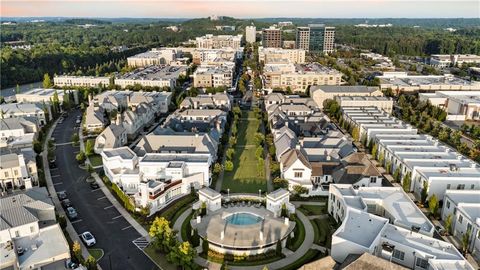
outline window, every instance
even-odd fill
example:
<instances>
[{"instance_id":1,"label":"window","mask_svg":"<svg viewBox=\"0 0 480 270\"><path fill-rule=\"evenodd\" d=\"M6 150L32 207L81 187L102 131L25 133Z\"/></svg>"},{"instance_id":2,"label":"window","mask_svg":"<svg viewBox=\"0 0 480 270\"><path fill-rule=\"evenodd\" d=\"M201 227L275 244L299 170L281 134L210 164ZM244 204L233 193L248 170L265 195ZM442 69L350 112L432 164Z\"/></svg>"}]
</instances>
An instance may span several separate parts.
<instances>
[{"instance_id":1,"label":"window","mask_svg":"<svg viewBox=\"0 0 480 270\"><path fill-rule=\"evenodd\" d=\"M17 231L15 231L15 235L16 237L20 237L20 233L17 229Z\"/></svg>"},{"instance_id":2,"label":"window","mask_svg":"<svg viewBox=\"0 0 480 270\"><path fill-rule=\"evenodd\" d=\"M9 176L8 172L4 172L5 178L8 178L8 174Z\"/></svg>"},{"instance_id":3,"label":"window","mask_svg":"<svg viewBox=\"0 0 480 270\"><path fill-rule=\"evenodd\" d=\"M447 209L451 208L450 207L450 202L448 200L446 204Z\"/></svg>"},{"instance_id":4,"label":"window","mask_svg":"<svg viewBox=\"0 0 480 270\"><path fill-rule=\"evenodd\" d=\"M471 184L471 189L473 190L475 186L474 184Z\"/></svg>"},{"instance_id":5,"label":"window","mask_svg":"<svg viewBox=\"0 0 480 270\"><path fill-rule=\"evenodd\" d=\"M303 174L303 172L295 172L294 175L295 178L302 178Z\"/></svg>"},{"instance_id":6,"label":"window","mask_svg":"<svg viewBox=\"0 0 480 270\"><path fill-rule=\"evenodd\" d=\"M472 231L472 225L469 223L467 223L467 231Z\"/></svg>"},{"instance_id":7,"label":"window","mask_svg":"<svg viewBox=\"0 0 480 270\"><path fill-rule=\"evenodd\" d=\"M416 266L424 269L427 269L428 263L428 261L424 259L420 258L416 258Z\"/></svg>"},{"instance_id":8,"label":"window","mask_svg":"<svg viewBox=\"0 0 480 270\"><path fill-rule=\"evenodd\" d=\"M371 176L373 177L370 177L370 183L376 183L377 180L375 176Z\"/></svg>"},{"instance_id":9,"label":"window","mask_svg":"<svg viewBox=\"0 0 480 270\"><path fill-rule=\"evenodd\" d=\"M447 190L451 188L451 184L447 184L447 189L446 187Z\"/></svg>"},{"instance_id":10,"label":"window","mask_svg":"<svg viewBox=\"0 0 480 270\"><path fill-rule=\"evenodd\" d=\"M399 250L394 249L393 252L392 257L396 259L401 260L403 261L404 259L405 253Z\"/></svg>"},{"instance_id":11,"label":"window","mask_svg":"<svg viewBox=\"0 0 480 270\"><path fill-rule=\"evenodd\" d=\"M459 223L462 223L463 220L463 216L461 215L459 215Z\"/></svg>"},{"instance_id":12,"label":"window","mask_svg":"<svg viewBox=\"0 0 480 270\"><path fill-rule=\"evenodd\" d=\"M34 226L30 226L30 232L33 233L35 232L35 230Z\"/></svg>"},{"instance_id":13,"label":"window","mask_svg":"<svg viewBox=\"0 0 480 270\"><path fill-rule=\"evenodd\" d=\"M457 190L461 190L465 189L465 184L461 184L457 185Z\"/></svg>"}]
</instances>

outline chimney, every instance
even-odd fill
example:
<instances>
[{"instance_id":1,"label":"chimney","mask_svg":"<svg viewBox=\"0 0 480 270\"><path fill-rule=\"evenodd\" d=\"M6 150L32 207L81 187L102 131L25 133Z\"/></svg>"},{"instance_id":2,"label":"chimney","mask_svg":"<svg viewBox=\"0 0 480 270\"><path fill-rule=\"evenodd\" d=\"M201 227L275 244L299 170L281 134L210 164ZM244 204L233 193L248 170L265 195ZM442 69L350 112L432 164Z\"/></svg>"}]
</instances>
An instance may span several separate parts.
<instances>
[{"instance_id":1,"label":"chimney","mask_svg":"<svg viewBox=\"0 0 480 270\"><path fill-rule=\"evenodd\" d=\"M285 225L289 225L289 218L287 217L285 217L284 223Z\"/></svg>"},{"instance_id":2,"label":"chimney","mask_svg":"<svg viewBox=\"0 0 480 270\"><path fill-rule=\"evenodd\" d=\"M119 113L117 113L116 122L115 122L117 126L120 126L122 121L121 118L121 114Z\"/></svg>"},{"instance_id":3,"label":"chimney","mask_svg":"<svg viewBox=\"0 0 480 270\"><path fill-rule=\"evenodd\" d=\"M221 124L220 126L221 122L222 121L218 120L216 122L216 128L219 133L221 130Z\"/></svg>"},{"instance_id":4,"label":"chimney","mask_svg":"<svg viewBox=\"0 0 480 270\"><path fill-rule=\"evenodd\" d=\"M301 148L299 144L296 144L295 148L296 150L300 150L300 148Z\"/></svg>"}]
</instances>

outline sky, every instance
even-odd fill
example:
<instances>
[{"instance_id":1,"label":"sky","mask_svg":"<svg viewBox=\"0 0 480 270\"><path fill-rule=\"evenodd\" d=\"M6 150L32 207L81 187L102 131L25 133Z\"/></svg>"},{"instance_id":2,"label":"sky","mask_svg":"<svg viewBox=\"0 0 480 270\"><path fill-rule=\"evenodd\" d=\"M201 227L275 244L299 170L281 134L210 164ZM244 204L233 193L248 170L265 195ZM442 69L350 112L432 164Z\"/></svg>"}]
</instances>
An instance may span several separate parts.
<instances>
[{"instance_id":1,"label":"sky","mask_svg":"<svg viewBox=\"0 0 480 270\"><path fill-rule=\"evenodd\" d=\"M172 18L184 18L207 17L211 15L222 15L240 18L285 17L334 18L480 18L480 0L474 0L418 0L414 1L408 0L302 0L298 1L276 0L190 0L186 1L180 0L176 1L168 0L141 0L137 1L131 0L1 0L0 5L0 17L34 17L47 16L78 17L127 17Z\"/></svg>"}]
</instances>

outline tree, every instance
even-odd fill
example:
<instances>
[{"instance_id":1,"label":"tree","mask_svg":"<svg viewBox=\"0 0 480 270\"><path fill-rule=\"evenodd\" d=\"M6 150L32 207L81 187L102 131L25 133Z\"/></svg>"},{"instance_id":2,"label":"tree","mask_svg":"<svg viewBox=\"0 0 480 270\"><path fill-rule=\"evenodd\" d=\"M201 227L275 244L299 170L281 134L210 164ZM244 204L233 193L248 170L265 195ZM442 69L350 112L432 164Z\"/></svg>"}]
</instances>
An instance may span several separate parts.
<instances>
[{"instance_id":1,"label":"tree","mask_svg":"<svg viewBox=\"0 0 480 270\"><path fill-rule=\"evenodd\" d=\"M175 234L170 226L170 222L164 217L156 217L149 229L149 234L153 239L154 247L158 250L162 252L167 253L172 250L175 245L176 240L175 239Z\"/></svg>"},{"instance_id":2,"label":"tree","mask_svg":"<svg viewBox=\"0 0 480 270\"><path fill-rule=\"evenodd\" d=\"M85 162L86 158L85 153L82 151L81 151L76 155L76 159L79 164L83 164Z\"/></svg>"},{"instance_id":3,"label":"tree","mask_svg":"<svg viewBox=\"0 0 480 270\"><path fill-rule=\"evenodd\" d=\"M278 240L276 244L276 249L275 251L277 255L278 256L282 254L282 245L280 240Z\"/></svg>"},{"instance_id":4,"label":"tree","mask_svg":"<svg viewBox=\"0 0 480 270\"><path fill-rule=\"evenodd\" d=\"M72 139L72 143L75 145L77 145L79 142L79 135L76 133L74 133L71 138Z\"/></svg>"},{"instance_id":5,"label":"tree","mask_svg":"<svg viewBox=\"0 0 480 270\"><path fill-rule=\"evenodd\" d=\"M452 228L452 220L453 218L452 214L449 214L446 219L445 222L445 233L449 234L453 233L451 232Z\"/></svg>"},{"instance_id":6,"label":"tree","mask_svg":"<svg viewBox=\"0 0 480 270\"><path fill-rule=\"evenodd\" d=\"M85 267L86 266L88 270L94 270L98 269L97 267L97 263L95 258L91 255L88 255L90 256L86 259L85 263Z\"/></svg>"},{"instance_id":7,"label":"tree","mask_svg":"<svg viewBox=\"0 0 480 270\"><path fill-rule=\"evenodd\" d=\"M371 153L374 159L378 158L377 157L378 146L377 143L374 143L373 147L372 148Z\"/></svg>"},{"instance_id":8,"label":"tree","mask_svg":"<svg viewBox=\"0 0 480 270\"><path fill-rule=\"evenodd\" d=\"M402 183L403 188L405 192L410 192L411 182L411 173L409 172L407 172L404 177Z\"/></svg>"},{"instance_id":9,"label":"tree","mask_svg":"<svg viewBox=\"0 0 480 270\"><path fill-rule=\"evenodd\" d=\"M258 159L262 159L263 157L263 151L264 153L263 149L264 150L262 146L259 146L256 148L255 155L257 158Z\"/></svg>"},{"instance_id":10,"label":"tree","mask_svg":"<svg viewBox=\"0 0 480 270\"><path fill-rule=\"evenodd\" d=\"M40 154L41 153L43 149L42 145L39 141L35 140L34 142L33 140L33 147L34 151L36 154Z\"/></svg>"},{"instance_id":11,"label":"tree","mask_svg":"<svg viewBox=\"0 0 480 270\"><path fill-rule=\"evenodd\" d=\"M254 141L257 146L261 145L264 141L265 140L265 136L261 133L257 132L258 133L255 133L254 137Z\"/></svg>"},{"instance_id":12,"label":"tree","mask_svg":"<svg viewBox=\"0 0 480 270\"><path fill-rule=\"evenodd\" d=\"M234 156L235 152L234 148L230 148L232 147L228 148L226 152L226 156L228 160L232 160L233 158L233 154Z\"/></svg>"},{"instance_id":13,"label":"tree","mask_svg":"<svg viewBox=\"0 0 480 270\"><path fill-rule=\"evenodd\" d=\"M381 166L384 166L384 154L382 151L379 156L378 161L379 162Z\"/></svg>"},{"instance_id":14,"label":"tree","mask_svg":"<svg viewBox=\"0 0 480 270\"><path fill-rule=\"evenodd\" d=\"M51 88L53 86L49 75L50 74L46 73L44 74L43 83L43 88Z\"/></svg>"},{"instance_id":15,"label":"tree","mask_svg":"<svg viewBox=\"0 0 480 270\"><path fill-rule=\"evenodd\" d=\"M388 162L387 160L386 167L386 172L387 174L391 174L391 170L392 164L390 160Z\"/></svg>"},{"instance_id":16,"label":"tree","mask_svg":"<svg viewBox=\"0 0 480 270\"><path fill-rule=\"evenodd\" d=\"M207 238L205 235L205 237L202 241L202 252L205 254L207 254L209 250L209 243Z\"/></svg>"},{"instance_id":17,"label":"tree","mask_svg":"<svg viewBox=\"0 0 480 270\"><path fill-rule=\"evenodd\" d=\"M94 140L92 139L88 139L85 145L85 154L88 156L92 155L94 152L93 153L94 147Z\"/></svg>"},{"instance_id":18,"label":"tree","mask_svg":"<svg viewBox=\"0 0 480 270\"><path fill-rule=\"evenodd\" d=\"M193 232L193 234L191 238L191 243L193 247L198 247L200 243L200 238L198 234L198 230L196 229L194 229Z\"/></svg>"},{"instance_id":19,"label":"tree","mask_svg":"<svg viewBox=\"0 0 480 270\"><path fill-rule=\"evenodd\" d=\"M352 132L352 137L354 141L358 141L359 139L359 131L358 127L355 127Z\"/></svg>"},{"instance_id":20,"label":"tree","mask_svg":"<svg viewBox=\"0 0 480 270\"><path fill-rule=\"evenodd\" d=\"M281 207L281 215L282 217L286 217L288 216L287 207L286 209L286 205L284 202Z\"/></svg>"},{"instance_id":21,"label":"tree","mask_svg":"<svg viewBox=\"0 0 480 270\"><path fill-rule=\"evenodd\" d=\"M295 185L294 187L293 185L293 190L295 194L301 195L302 194L306 194L308 191L308 189L300 185Z\"/></svg>"},{"instance_id":22,"label":"tree","mask_svg":"<svg viewBox=\"0 0 480 270\"><path fill-rule=\"evenodd\" d=\"M278 178L273 179L273 183L274 189L283 188L287 189L289 184L288 180L277 177Z\"/></svg>"},{"instance_id":23,"label":"tree","mask_svg":"<svg viewBox=\"0 0 480 270\"><path fill-rule=\"evenodd\" d=\"M393 177L396 182L398 182L400 178L400 169L401 168L397 167L394 172Z\"/></svg>"},{"instance_id":24,"label":"tree","mask_svg":"<svg viewBox=\"0 0 480 270\"><path fill-rule=\"evenodd\" d=\"M435 218L437 214L439 206L439 203L436 195L434 193L429 199L428 203L430 214Z\"/></svg>"},{"instance_id":25,"label":"tree","mask_svg":"<svg viewBox=\"0 0 480 270\"><path fill-rule=\"evenodd\" d=\"M175 246L167 256L167 259L173 263L182 267L182 269L186 269L189 270L193 269L197 269L197 265L195 264L194 259L196 256L196 252L189 242L182 242L182 243Z\"/></svg>"},{"instance_id":26,"label":"tree","mask_svg":"<svg viewBox=\"0 0 480 270\"><path fill-rule=\"evenodd\" d=\"M213 171L215 174L219 174L223 169L223 166L219 163L215 163Z\"/></svg>"},{"instance_id":27,"label":"tree","mask_svg":"<svg viewBox=\"0 0 480 270\"><path fill-rule=\"evenodd\" d=\"M75 258L79 261L83 260L82 259L82 252L81 247L79 242L75 241L74 240L72 247L72 251Z\"/></svg>"},{"instance_id":28,"label":"tree","mask_svg":"<svg viewBox=\"0 0 480 270\"><path fill-rule=\"evenodd\" d=\"M468 248L471 236L471 229L468 229L462 236L462 250L465 255L468 252Z\"/></svg>"},{"instance_id":29,"label":"tree","mask_svg":"<svg viewBox=\"0 0 480 270\"><path fill-rule=\"evenodd\" d=\"M421 203L425 203L426 200L428 196L428 182L426 181L423 182L423 187L421 191Z\"/></svg>"},{"instance_id":30,"label":"tree","mask_svg":"<svg viewBox=\"0 0 480 270\"><path fill-rule=\"evenodd\" d=\"M229 172L232 171L233 171L234 167L234 165L232 161L227 161L229 160L225 161L225 171Z\"/></svg>"}]
</instances>

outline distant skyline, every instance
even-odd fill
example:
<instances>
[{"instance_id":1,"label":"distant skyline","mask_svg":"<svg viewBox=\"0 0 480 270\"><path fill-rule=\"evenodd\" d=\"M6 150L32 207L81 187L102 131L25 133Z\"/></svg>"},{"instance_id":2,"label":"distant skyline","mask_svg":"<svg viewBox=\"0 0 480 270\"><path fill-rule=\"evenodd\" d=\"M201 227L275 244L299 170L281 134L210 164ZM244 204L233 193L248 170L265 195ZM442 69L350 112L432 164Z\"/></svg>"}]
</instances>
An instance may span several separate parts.
<instances>
[{"instance_id":1,"label":"distant skyline","mask_svg":"<svg viewBox=\"0 0 480 270\"><path fill-rule=\"evenodd\" d=\"M139 18L143 17L154 18L187 18L206 17L212 15L221 15L242 18L289 17L328 18L480 18L480 0L464 0L460 1L444 0L437 1L425 0L359 0L355 1L349 0L313 0L293 1L279 0L275 1L269 0L249 0L245 1L223 0L206 0L175 1L167 0L163 1L145 0L141 1L109 0L103 1L83 0L2 0L0 12L2 17L124 17Z\"/></svg>"}]
</instances>

